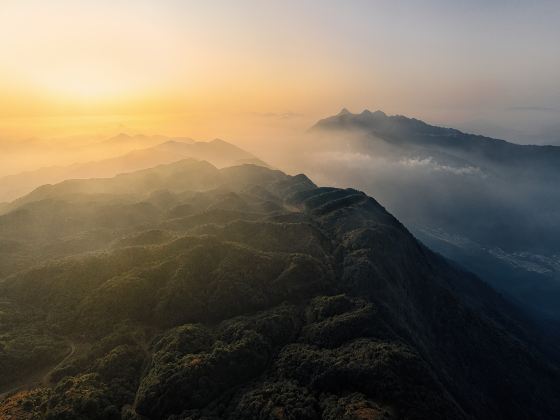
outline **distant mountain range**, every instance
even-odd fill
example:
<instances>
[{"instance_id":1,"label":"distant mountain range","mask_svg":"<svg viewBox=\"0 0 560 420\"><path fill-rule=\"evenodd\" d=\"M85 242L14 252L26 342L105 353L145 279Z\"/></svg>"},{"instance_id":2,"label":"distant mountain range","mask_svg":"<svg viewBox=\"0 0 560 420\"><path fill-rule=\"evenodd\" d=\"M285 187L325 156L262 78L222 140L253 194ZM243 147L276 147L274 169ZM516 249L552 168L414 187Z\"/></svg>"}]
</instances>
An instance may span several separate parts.
<instances>
[{"instance_id":1,"label":"distant mountain range","mask_svg":"<svg viewBox=\"0 0 560 420\"><path fill-rule=\"evenodd\" d=\"M560 408L559 345L540 335L534 323L486 284L428 249L374 199L357 190L317 186L304 174L292 176L254 164L219 169L205 161L189 159L104 179L76 179L42 187L12 203L0 222L0 418L35 419L354 419L467 420L556 419Z\"/></svg>"},{"instance_id":2,"label":"distant mountain range","mask_svg":"<svg viewBox=\"0 0 560 420\"><path fill-rule=\"evenodd\" d=\"M115 147L128 149L156 142L159 143L150 147L131 151L118 157L66 166L49 167L0 178L0 203L11 201L28 193L40 185L57 183L67 179L78 179L106 177L111 177L117 174L135 171L188 158L203 160L210 162L219 167L231 166L246 163L265 165L261 160L232 144L219 139L206 142L195 141L191 139L184 138L169 140L162 136L132 136L121 134L91 147Z\"/></svg>"},{"instance_id":3,"label":"distant mountain range","mask_svg":"<svg viewBox=\"0 0 560 420\"><path fill-rule=\"evenodd\" d=\"M464 133L456 129L433 126L419 120L402 116L389 116L380 111L354 114L344 108L339 114L319 121L310 131L313 136L309 162L317 162L308 168L310 175L323 182L356 186L373 195L399 217L421 239L432 248L458 261L540 317L560 320L560 188L560 147L550 146L519 145L496 139Z\"/></svg>"},{"instance_id":4,"label":"distant mountain range","mask_svg":"<svg viewBox=\"0 0 560 420\"><path fill-rule=\"evenodd\" d=\"M477 167L495 172L508 169L519 179L535 176L539 178L544 178L550 182L555 181L546 178L550 171L560 175L560 147L556 146L526 145L520 145L478 135L468 134L452 128L447 128L430 125L420 120L403 116L389 116L381 111L373 112L366 110L359 114L353 114L344 108L338 115L321 120L316 123L312 129L317 130L355 130L362 131L382 139L391 145L403 147L407 149L411 148L415 153L424 152L437 161L448 159L463 161ZM437 151L436 157L432 154Z\"/></svg>"}]
</instances>

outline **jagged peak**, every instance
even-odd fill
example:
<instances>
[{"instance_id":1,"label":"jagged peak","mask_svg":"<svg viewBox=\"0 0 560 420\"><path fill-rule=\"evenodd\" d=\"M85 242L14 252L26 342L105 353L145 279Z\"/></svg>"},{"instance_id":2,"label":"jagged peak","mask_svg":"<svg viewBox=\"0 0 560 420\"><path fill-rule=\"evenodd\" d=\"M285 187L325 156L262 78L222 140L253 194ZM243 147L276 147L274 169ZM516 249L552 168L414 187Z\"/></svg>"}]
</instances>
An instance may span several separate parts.
<instances>
[{"instance_id":1,"label":"jagged peak","mask_svg":"<svg viewBox=\"0 0 560 420\"><path fill-rule=\"evenodd\" d=\"M373 112L367 109L364 109L360 115L362 116L373 117L387 117L387 116L383 111L379 110L377 110Z\"/></svg>"},{"instance_id":2,"label":"jagged peak","mask_svg":"<svg viewBox=\"0 0 560 420\"><path fill-rule=\"evenodd\" d=\"M338 116L349 115L351 115L351 112L346 108L342 108L340 112L336 115Z\"/></svg>"}]
</instances>

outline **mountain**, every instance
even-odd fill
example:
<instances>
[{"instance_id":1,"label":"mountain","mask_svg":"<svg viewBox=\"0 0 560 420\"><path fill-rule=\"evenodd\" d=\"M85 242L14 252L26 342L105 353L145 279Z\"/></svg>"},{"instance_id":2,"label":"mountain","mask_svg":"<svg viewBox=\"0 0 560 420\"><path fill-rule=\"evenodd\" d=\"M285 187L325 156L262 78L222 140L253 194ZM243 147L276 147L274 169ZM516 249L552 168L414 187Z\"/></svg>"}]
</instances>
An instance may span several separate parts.
<instances>
[{"instance_id":1,"label":"mountain","mask_svg":"<svg viewBox=\"0 0 560 420\"><path fill-rule=\"evenodd\" d=\"M560 146L521 145L477 135L464 133L456 129L433 126L417 119L400 116L388 116L381 111L372 112L366 110L359 114L353 114L344 108L338 115L321 120L312 127L313 130L354 130L374 136L393 146L407 149L414 152L416 158L425 155L435 161L444 163L448 160L469 164L479 169L494 172L504 171L520 180L530 177L550 183L555 181L547 177L551 174L560 175Z\"/></svg>"},{"instance_id":2,"label":"mountain","mask_svg":"<svg viewBox=\"0 0 560 420\"><path fill-rule=\"evenodd\" d=\"M125 151L143 148L147 148L155 146L163 142L170 140L168 137L160 135L146 135L140 134L132 135L125 133L120 133L117 135L101 141L93 143L92 146L97 147L121 150ZM185 137L184 142L188 143L193 142L193 140Z\"/></svg>"},{"instance_id":3,"label":"mountain","mask_svg":"<svg viewBox=\"0 0 560 420\"><path fill-rule=\"evenodd\" d=\"M153 136L138 134L140 135L130 135L126 133L119 133L119 134L108 139L101 141L100 144L104 146L128 146L137 147L142 144L145 147L153 146L165 141L169 139L164 136L158 135L151 135ZM192 142L192 139L187 138L184 142Z\"/></svg>"},{"instance_id":4,"label":"mountain","mask_svg":"<svg viewBox=\"0 0 560 420\"><path fill-rule=\"evenodd\" d=\"M122 134L103 142L103 144L116 144L129 147L148 142L159 141L157 145L147 148L132 151L118 157L90 162L73 164L69 166L49 167L0 178L0 202L13 200L26 194L41 185L57 183L66 179L85 178L110 177L120 173L130 172L180 160L187 158L193 158L208 161L219 167L230 166L244 163L265 164L253 155L231 144L219 139L208 142L197 142L187 139L169 140L162 142L162 136L130 136Z\"/></svg>"},{"instance_id":5,"label":"mountain","mask_svg":"<svg viewBox=\"0 0 560 420\"><path fill-rule=\"evenodd\" d=\"M560 147L523 145L466 133L450 128L433 126L419 120L402 116L389 116L380 111L354 114L344 109L340 114L319 121L311 130L312 136L307 159L302 161L309 174L322 182L356 186L376 196L426 244L475 272L499 290L526 307L538 318L560 320L560 190L556 187L560 176Z\"/></svg>"},{"instance_id":6,"label":"mountain","mask_svg":"<svg viewBox=\"0 0 560 420\"><path fill-rule=\"evenodd\" d=\"M10 211L0 217L1 280L0 343L1 388L0 417L24 419L244 419L555 419L560 407L559 344L543 341L532 321L483 282L426 248L374 199L357 190L319 187L304 175L293 176L252 164L219 169L209 163L190 159L107 179L73 180L41 188L11 204Z\"/></svg>"}]
</instances>

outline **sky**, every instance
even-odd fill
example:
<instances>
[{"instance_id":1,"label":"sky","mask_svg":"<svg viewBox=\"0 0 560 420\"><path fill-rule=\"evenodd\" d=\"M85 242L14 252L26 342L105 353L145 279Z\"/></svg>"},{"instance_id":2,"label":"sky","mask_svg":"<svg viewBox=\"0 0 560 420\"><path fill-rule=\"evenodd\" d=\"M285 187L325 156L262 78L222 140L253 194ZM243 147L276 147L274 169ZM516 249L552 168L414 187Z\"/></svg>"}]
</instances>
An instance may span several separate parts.
<instances>
[{"instance_id":1,"label":"sky","mask_svg":"<svg viewBox=\"0 0 560 420\"><path fill-rule=\"evenodd\" d=\"M86 130L111 131L122 129L207 137L232 136L257 138L260 126L306 127L317 119L337 112L342 106L358 112L365 108L412 116L431 122L524 142L560 144L560 1L473 0L377 1L355 0L209 1L142 0L0 0L0 139L30 136L83 134Z\"/></svg>"}]
</instances>

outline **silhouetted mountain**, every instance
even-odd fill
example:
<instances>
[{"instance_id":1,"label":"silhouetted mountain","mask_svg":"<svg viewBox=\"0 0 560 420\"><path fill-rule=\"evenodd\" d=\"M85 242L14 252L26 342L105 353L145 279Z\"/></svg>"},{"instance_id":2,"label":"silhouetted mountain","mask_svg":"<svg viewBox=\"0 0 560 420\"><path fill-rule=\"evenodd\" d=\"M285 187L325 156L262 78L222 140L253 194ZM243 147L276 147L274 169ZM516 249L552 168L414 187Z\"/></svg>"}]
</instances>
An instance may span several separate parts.
<instances>
[{"instance_id":1,"label":"silhouetted mountain","mask_svg":"<svg viewBox=\"0 0 560 420\"><path fill-rule=\"evenodd\" d=\"M304 175L291 176L252 164L219 169L205 162L186 160L108 179L74 180L40 188L12 205L11 211L0 217L0 253L4 270L0 282L0 361L3 390L12 389L0 404L0 417L63 419L270 419L369 418L392 419L555 419L560 409L560 377L555 346L542 340L522 313L474 276L463 271L423 246L374 199L355 189L319 188Z\"/></svg>"},{"instance_id":2,"label":"silhouetted mountain","mask_svg":"<svg viewBox=\"0 0 560 420\"><path fill-rule=\"evenodd\" d=\"M560 190L556 187L560 176L560 147L520 145L446 128L433 126L419 120L400 116L388 116L381 111L371 112L367 110L357 115L346 111L320 121L311 129L318 141L311 141L314 158L303 162L311 162L307 170L315 178L339 185L354 185L374 195L431 247L474 271L495 287L523 304L539 317L560 319ZM322 163L313 165L314 160Z\"/></svg>"},{"instance_id":3,"label":"silhouetted mountain","mask_svg":"<svg viewBox=\"0 0 560 420\"><path fill-rule=\"evenodd\" d=\"M429 152L437 151L458 159L467 161L478 166L494 171L500 167L517 169L515 174L519 177L547 175L547 169L560 175L560 146L521 145L477 135L464 133L456 129L433 126L420 120L399 115L395 116L388 116L381 111L372 112L366 110L359 114L353 114L344 108L338 115L321 120L312 128L316 130L356 130L363 131L376 136L393 145L417 148L421 150L425 149ZM542 177L548 181L552 180Z\"/></svg>"},{"instance_id":4,"label":"silhouetted mountain","mask_svg":"<svg viewBox=\"0 0 560 420\"><path fill-rule=\"evenodd\" d=\"M41 185L57 183L67 179L74 179L110 177L120 173L130 172L180 160L187 158L193 158L208 161L219 167L250 163L261 165L266 165L253 155L241 149L234 145L218 139L207 142L197 142L187 139L161 141L166 138L159 136L130 136L122 134L104 142L113 144L117 143L121 144L153 142L154 138L161 143L145 149L136 150L117 157L93 162L79 163L67 166L44 168L32 171L0 178L0 201L11 201L26 194Z\"/></svg>"},{"instance_id":5,"label":"silhouetted mountain","mask_svg":"<svg viewBox=\"0 0 560 420\"><path fill-rule=\"evenodd\" d=\"M104 147L125 147L129 149L132 148L141 148L151 147L161 143L168 140L168 137L163 136L159 135L144 135L140 134L136 135L130 135L126 133L119 133L119 134L103 141L99 144ZM187 138L184 140L188 143L194 140Z\"/></svg>"}]
</instances>

